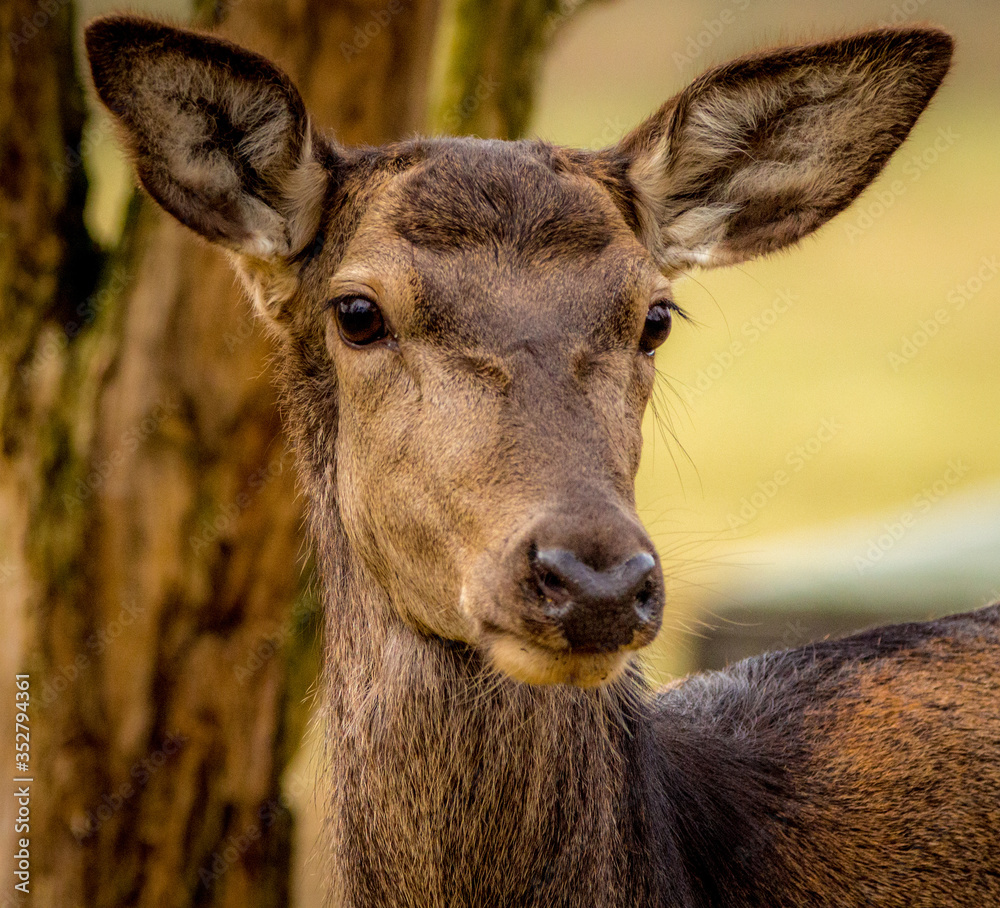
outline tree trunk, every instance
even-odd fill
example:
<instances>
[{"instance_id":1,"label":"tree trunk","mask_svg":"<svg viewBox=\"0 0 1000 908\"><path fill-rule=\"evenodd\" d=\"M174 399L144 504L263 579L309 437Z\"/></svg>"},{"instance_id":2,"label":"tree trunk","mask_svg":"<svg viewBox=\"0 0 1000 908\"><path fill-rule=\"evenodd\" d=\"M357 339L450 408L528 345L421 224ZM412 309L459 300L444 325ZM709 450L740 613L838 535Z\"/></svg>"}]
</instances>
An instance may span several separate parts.
<instances>
[{"instance_id":1,"label":"tree trunk","mask_svg":"<svg viewBox=\"0 0 1000 908\"><path fill-rule=\"evenodd\" d=\"M70 331L58 328L72 321L77 303L92 291L100 261L81 222L86 177L66 150L78 147L85 115L83 99L72 68L72 13L66 5L44 10L29 0L11 0L0 5L0 239L0 555L0 605L4 642L0 655L0 721L3 729L5 786L0 812L0 874L4 881L0 902L5 908L19 898L13 871L25 857L13 859L19 849L37 859L39 848L22 849L14 842L27 837L21 822L15 834L15 818L20 806L30 810L29 819L37 819L40 802L18 805L10 782L15 740L15 673L28 671L28 615L39 603L49 567L37 553L52 541L38 536L48 498L48 483L61 458L59 432L48 421L59 405L59 389ZM29 710L29 751L19 754L18 778L37 776L41 754L36 701ZM58 534L67 528L63 516L45 527Z\"/></svg>"},{"instance_id":2,"label":"tree trunk","mask_svg":"<svg viewBox=\"0 0 1000 908\"><path fill-rule=\"evenodd\" d=\"M122 245L109 257L97 292L84 264L97 262L81 226L80 105L71 65L71 15L65 4L20 53L3 48L4 108L4 196L0 231L15 233L3 251L3 484L5 611L31 615L20 670L31 675L31 904L50 906L287 905L291 818L280 790L280 776L301 735L315 660L312 613L293 465L279 428L267 360L268 349L222 255L199 243L143 199L132 204ZM415 130L423 120L423 95L437 15L437 0L356 0L349 5L244 0L237 5L201 9L224 33L280 61L298 82L317 120L348 142L384 142ZM18 0L12 19L36 14L41 5Z\"/></svg>"},{"instance_id":3,"label":"tree trunk","mask_svg":"<svg viewBox=\"0 0 1000 908\"><path fill-rule=\"evenodd\" d=\"M437 132L509 139L521 138L527 130L533 110L544 55L559 32L590 0L457 0L444 89L434 111L433 127Z\"/></svg>"}]
</instances>

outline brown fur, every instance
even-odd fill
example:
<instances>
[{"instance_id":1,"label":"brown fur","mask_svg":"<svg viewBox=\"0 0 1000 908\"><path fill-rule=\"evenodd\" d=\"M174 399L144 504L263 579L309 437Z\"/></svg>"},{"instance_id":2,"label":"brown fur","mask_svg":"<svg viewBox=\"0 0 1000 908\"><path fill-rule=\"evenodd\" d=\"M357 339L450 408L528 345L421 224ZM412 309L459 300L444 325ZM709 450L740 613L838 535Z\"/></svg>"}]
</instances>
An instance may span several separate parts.
<instances>
[{"instance_id":1,"label":"brown fur","mask_svg":"<svg viewBox=\"0 0 1000 908\"><path fill-rule=\"evenodd\" d=\"M600 579L651 545L635 514L633 486L654 370L643 341L651 309L670 305L669 275L688 265L734 262L791 244L851 202L905 137L947 70L951 39L934 29L888 30L748 58L708 72L615 147L593 154L531 142L419 139L382 149L349 150L312 132L294 86L263 60L217 40L117 16L90 26L88 40L98 93L118 117L145 186L170 212L231 251L278 340L287 420L298 451L328 606L323 708L327 725L329 900L337 906L643 906L961 906L998 901L1000 610L873 633L755 660L650 693L631 659L654 633L663 599L658 561L644 591L652 619L621 647L603 650L557 614L537 573L539 549L568 552ZM360 296L377 304L389 334L360 348L341 339L337 301Z\"/></svg>"}]
</instances>

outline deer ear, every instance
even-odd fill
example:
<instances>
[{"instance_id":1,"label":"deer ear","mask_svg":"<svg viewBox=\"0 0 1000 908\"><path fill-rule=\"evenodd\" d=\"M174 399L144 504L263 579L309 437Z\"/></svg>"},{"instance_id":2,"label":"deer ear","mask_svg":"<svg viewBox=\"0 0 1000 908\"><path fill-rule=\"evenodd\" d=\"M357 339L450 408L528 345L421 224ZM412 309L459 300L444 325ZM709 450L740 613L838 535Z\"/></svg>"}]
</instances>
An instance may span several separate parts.
<instances>
[{"instance_id":1,"label":"deer ear","mask_svg":"<svg viewBox=\"0 0 1000 908\"><path fill-rule=\"evenodd\" d=\"M310 126L301 97L288 77L262 57L221 40L128 16L112 16L91 22L84 36L97 93L117 120L143 185L162 207L205 238L251 258L269 260L294 256L313 238L318 226L328 179L322 165L314 159Z\"/></svg>"},{"instance_id":2,"label":"deer ear","mask_svg":"<svg viewBox=\"0 0 1000 908\"><path fill-rule=\"evenodd\" d=\"M930 29L877 31L817 45L786 49L741 59L707 72L618 144L599 154L627 175L627 190L634 201L642 238L666 272L696 264L708 267L739 262L793 244L846 207L874 178L907 135L942 80L949 66L953 44L949 34Z\"/></svg>"}]
</instances>

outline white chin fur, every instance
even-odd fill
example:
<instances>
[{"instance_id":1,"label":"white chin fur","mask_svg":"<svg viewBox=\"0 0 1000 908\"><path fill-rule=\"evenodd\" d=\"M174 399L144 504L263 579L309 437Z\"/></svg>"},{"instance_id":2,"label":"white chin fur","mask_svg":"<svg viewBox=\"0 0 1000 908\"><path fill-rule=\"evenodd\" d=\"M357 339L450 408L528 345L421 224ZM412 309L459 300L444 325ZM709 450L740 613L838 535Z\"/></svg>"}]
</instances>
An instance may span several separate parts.
<instances>
[{"instance_id":1,"label":"white chin fur","mask_svg":"<svg viewBox=\"0 0 1000 908\"><path fill-rule=\"evenodd\" d=\"M507 635L490 638L487 648L490 660L496 669L517 680L535 685L567 684L586 688L595 687L610 683L618 677L626 667L630 653L623 651L604 654L585 654L559 653Z\"/></svg>"}]
</instances>

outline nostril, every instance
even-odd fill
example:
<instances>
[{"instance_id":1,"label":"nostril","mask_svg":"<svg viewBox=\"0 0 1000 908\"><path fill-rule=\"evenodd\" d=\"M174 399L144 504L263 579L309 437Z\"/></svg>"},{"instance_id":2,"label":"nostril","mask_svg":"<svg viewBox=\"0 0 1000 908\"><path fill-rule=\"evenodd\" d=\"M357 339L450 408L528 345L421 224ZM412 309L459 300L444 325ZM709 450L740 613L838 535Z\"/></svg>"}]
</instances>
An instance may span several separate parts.
<instances>
[{"instance_id":1,"label":"nostril","mask_svg":"<svg viewBox=\"0 0 1000 908\"><path fill-rule=\"evenodd\" d=\"M656 586L652 580L648 579L642 588L636 594L634 602L635 611L642 624L648 624L657 619L659 612L659 599Z\"/></svg>"},{"instance_id":2,"label":"nostril","mask_svg":"<svg viewBox=\"0 0 1000 908\"><path fill-rule=\"evenodd\" d=\"M544 612L553 618L561 618L573 607L573 594L567 585L566 579L550 566L545 563L545 559L538 559L537 552L532 551L531 556L534 592L541 601Z\"/></svg>"},{"instance_id":3,"label":"nostril","mask_svg":"<svg viewBox=\"0 0 1000 908\"><path fill-rule=\"evenodd\" d=\"M568 612L573 606L573 599L572 595L554 574L547 572L536 578L536 586L539 597L542 601L542 607L545 613L554 618L560 618Z\"/></svg>"},{"instance_id":4,"label":"nostril","mask_svg":"<svg viewBox=\"0 0 1000 908\"><path fill-rule=\"evenodd\" d=\"M553 599L569 595L568 591L560 578L550 571L543 571L536 574L536 580L539 590L545 597Z\"/></svg>"}]
</instances>

